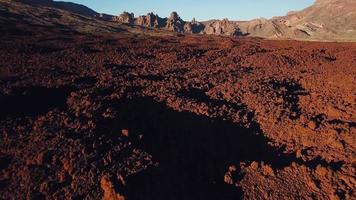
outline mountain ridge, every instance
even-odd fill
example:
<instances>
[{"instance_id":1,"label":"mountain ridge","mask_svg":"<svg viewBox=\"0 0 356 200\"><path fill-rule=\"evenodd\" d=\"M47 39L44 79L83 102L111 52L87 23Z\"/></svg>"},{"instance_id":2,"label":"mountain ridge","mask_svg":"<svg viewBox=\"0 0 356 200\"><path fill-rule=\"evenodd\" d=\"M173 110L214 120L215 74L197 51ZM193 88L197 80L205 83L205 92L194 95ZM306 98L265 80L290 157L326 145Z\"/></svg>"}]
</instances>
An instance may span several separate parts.
<instances>
[{"instance_id":1,"label":"mountain ridge","mask_svg":"<svg viewBox=\"0 0 356 200\"><path fill-rule=\"evenodd\" d=\"M308 40L331 41L356 41L356 1L350 0L316 0L314 4L300 11L290 11L284 16L278 16L270 19L260 18L247 21L231 21L227 19L217 20L197 21L194 19L191 21L185 21L180 18L177 12L172 12L170 17L161 17L156 14L152 13L135 17L133 13L125 12L117 16L99 13L83 5L68 2L47 0L25 0L19 2L34 5L38 5L66 10L78 14L126 25L150 28L160 30L165 30L178 33L201 34L244 37L260 37L270 39L285 39Z\"/></svg>"},{"instance_id":2,"label":"mountain ridge","mask_svg":"<svg viewBox=\"0 0 356 200\"><path fill-rule=\"evenodd\" d=\"M190 33L207 34L231 36L249 36L266 38L271 39L287 39L310 40L356 40L356 11L356 1L350 0L317 0L314 4L300 11L290 11L284 16L278 16L270 19L260 18L247 21L231 21L227 19L217 20L210 20L198 22L194 18L191 22L180 20L178 28L173 30L179 33ZM130 21L129 25L136 25L154 28L166 28L164 21L170 18L161 18L153 13L149 13L145 18L150 18L148 15L154 15L157 20L163 21L163 23L157 23L153 26L149 23L135 23L146 16L139 16L135 19L133 13L130 13ZM126 23L129 21L121 20L127 12L118 16L114 21L121 23Z\"/></svg>"}]
</instances>

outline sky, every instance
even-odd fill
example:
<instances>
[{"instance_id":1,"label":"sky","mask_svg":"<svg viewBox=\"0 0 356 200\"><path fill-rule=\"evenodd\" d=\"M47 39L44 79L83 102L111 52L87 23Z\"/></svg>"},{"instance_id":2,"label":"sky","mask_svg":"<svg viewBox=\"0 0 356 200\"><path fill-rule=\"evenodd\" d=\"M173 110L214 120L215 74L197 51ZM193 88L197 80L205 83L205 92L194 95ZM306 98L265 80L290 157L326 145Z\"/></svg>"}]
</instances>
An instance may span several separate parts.
<instances>
[{"instance_id":1,"label":"sky","mask_svg":"<svg viewBox=\"0 0 356 200\"><path fill-rule=\"evenodd\" d=\"M141 15L145 15L150 12L155 13L162 17L168 17L172 11L176 11L182 19L189 21L193 19L193 17L200 21L211 19L220 19L227 18L231 20L247 20L261 17L268 18L285 15L288 11L295 10L300 10L313 4L314 0L62 0L65 1L69 1L85 5L94 10L100 13L104 13L108 14L117 15L124 11L133 12L136 16Z\"/></svg>"}]
</instances>

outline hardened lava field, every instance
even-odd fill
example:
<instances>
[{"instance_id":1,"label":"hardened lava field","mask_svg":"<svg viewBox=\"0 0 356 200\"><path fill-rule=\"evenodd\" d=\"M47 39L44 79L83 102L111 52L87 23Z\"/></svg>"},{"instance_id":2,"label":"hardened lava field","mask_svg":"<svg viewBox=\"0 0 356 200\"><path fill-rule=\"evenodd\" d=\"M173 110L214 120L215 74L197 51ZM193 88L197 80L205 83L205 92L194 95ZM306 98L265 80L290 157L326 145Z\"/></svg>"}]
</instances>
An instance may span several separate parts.
<instances>
[{"instance_id":1,"label":"hardened lava field","mask_svg":"<svg viewBox=\"0 0 356 200\"><path fill-rule=\"evenodd\" d=\"M355 199L356 107L355 101L356 43L337 43L263 40L258 38L237 38L181 34L161 35L151 30L149 34L121 31L92 34L75 30L63 25L32 24L23 20L20 14L7 14L7 18L1 18L0 59L0 199L207 199Z\"/></svg>"}]
</instances>

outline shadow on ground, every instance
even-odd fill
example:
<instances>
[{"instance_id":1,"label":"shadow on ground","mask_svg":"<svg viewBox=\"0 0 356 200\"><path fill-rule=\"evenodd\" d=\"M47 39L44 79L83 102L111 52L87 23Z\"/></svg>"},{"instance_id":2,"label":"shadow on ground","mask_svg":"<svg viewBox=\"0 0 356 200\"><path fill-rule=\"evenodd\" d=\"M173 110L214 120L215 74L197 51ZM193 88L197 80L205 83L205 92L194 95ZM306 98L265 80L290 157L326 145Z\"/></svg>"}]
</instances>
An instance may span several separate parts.
<instances>
[{"instance_id":1,"label":"shadow on ground","mask_svg":"<svg viewBox=\"0 0 356 200\"><path fill-rule=\"evenodd\" d=\"M64 109L66 106L66 99L68 94L70 90L69 88L55 88L33 87L29 87L25 88L17 88L12 95L6 95L0 94L0 119L3 119L7 117L35 116L45 113L52 109L57 108Z\"/></svg>"},{"instance_id":2,"label":"shadow on ground","mask_svg":"<svg viewBox=\"0 0 356 200\"><path fill-rule=\"evenodd\" d=\"M214 120L207 117L200 116L187 112L177 112L149 98L139 98L132 100L125 100L119 103L120 119L110 125L114 129L126 128L130 130L130 137L137 138L141 133L144 137L138 144L151 155L160 165L156 168L152 168L128 178L126 188L124 192L128 199L241 199L241 193L236 188L223 183L223 177L229 165L252 161L263 161L272 165L275 169L291 164L291 159L284 156L268 146L264 137L255 133L260 132L258 124L248 129L227 121Z\"/></svg>"}]
</instances>

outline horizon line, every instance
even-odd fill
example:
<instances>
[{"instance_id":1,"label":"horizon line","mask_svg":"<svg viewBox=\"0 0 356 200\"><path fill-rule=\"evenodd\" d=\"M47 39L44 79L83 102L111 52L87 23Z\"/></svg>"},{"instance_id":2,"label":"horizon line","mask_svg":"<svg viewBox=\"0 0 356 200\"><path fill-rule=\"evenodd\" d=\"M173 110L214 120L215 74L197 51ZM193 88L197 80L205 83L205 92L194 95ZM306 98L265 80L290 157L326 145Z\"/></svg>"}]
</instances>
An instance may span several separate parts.
<instances>
[{"instance_id":1,"label":"horizon line","mask_svg":"<svg viewBox=\"0 0 356 200\"><path fill-rule=\"evenodd\" d=\"M202 18L198 16L192 16L188 17L180 12L182 11L172 9L169 13L176 12L179 14L180 18L184 20L185 21L190 21L194 19L197 21L201 21L222 20L227 19L230 21L249 21L257 19L265 19L269 20L275 17L278 17L285 16L290 12L303 10L309 7L315 3L315 0L314 0L312 4L302 8L298 9L292 9L285 11L285 13L278 14L274 15L266 16L261 15L259 16L248 17L244 18L240 17L234 17L228 16L220 17ZM100 14L105 14L114 16L118 16L124 12L133 13L135 17L144 16L145 16L150 13L154 13L154 14L162 17L163 18L168 18L170 14L163 14L159 12L153 10L149 11L140 11L142 12L133 11L129 9L125 9L119 10L119 12L115 14L113 12L109 12L94 8L89 5L82 3L77 3L70 0L52 0L55 2L68 2L73 3L84 6Z\"/></svg>"}]
</instances>

